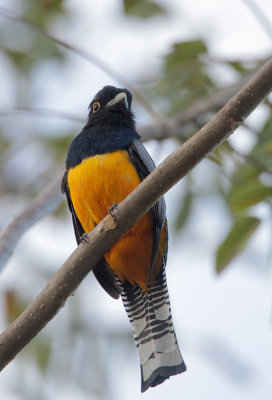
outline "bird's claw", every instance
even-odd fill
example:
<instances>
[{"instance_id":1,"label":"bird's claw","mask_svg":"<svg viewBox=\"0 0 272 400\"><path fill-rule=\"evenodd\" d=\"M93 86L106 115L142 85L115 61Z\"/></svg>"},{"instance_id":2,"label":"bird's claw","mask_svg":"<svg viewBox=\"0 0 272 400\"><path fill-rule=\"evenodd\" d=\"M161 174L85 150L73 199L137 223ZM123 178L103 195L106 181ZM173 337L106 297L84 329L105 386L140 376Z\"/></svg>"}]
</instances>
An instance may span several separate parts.
<instances>
[{"instance_id":1,"label":"bird's claw","mask_svg":"<svg viewBox=\"0 0 272 400\"><path fill-rule=\"evenodd\" d=\"M87 244L89 243L88 235L87 233L83 233L85 234L81 235L80 239L80 243Z\"/></svg>"},{"instance_id":2,"label":"bird's claw","mask_svg":"<svg viewBox=\"0 0 272 400\"><path fill-rule=\"evenodd\" d=\"M114 212L116 209L118 205L118 203L114 203L113 205L109 207L109 213L115 222L116 222L116 217L114 213Z\"/></svg>"}]
</instances>

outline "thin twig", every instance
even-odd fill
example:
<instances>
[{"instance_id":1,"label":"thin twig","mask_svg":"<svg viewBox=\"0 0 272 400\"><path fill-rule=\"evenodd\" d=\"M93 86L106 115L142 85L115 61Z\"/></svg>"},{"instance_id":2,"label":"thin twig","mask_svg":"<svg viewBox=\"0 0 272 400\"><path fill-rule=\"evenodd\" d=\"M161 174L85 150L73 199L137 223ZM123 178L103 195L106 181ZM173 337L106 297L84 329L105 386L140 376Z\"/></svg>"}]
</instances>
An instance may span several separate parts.
<instances>
[{"instance_id":1,"label":"thin twig","mask_svg":"<svg viewBox=\"0 0 272 400\"><path fill-rule=\"evenodd\" d=\"M196 125L196 121L205 115L205 121L201 121L203 125L208 119L208 113L214 112L223 107L230 98L247 83L256 71L254 71L242 77L240 81L232 85L220 89L211 94L211 95L200 100L179 113L161 123L143 126L138 130L144 140L163 140L170 137L174 137L185 140L195 127Z\"/></svg>"},{"instance_id":2,"label":"thin twig","mask_svg":"<svg viewBox=\"0 0 272 400\"><path fill-rule=\"evenodd\" d=\"M0 369L4 368L48 322L64 304L66 300L75 290L84 278L110 248L135 222L149 210L154 203L216 147L234 131L272 89L272 57L242 90L241 90L222 108L220 112L192 137L172 154L158 167L131 193L115 208L115 220L118 225L112 223L112 217L109 213L88 236L88 243L81 243L60 269L52 278L44 289L19 317L0 335Z\"/></svg>"},{"instance_id":3,"label":"thin twig","mask_svg":"<svg viewBox=\"0 0 272 400\"><path fill-rule=\"evenodd\" d=\"M159 122L147 125L140 128L139 131L144 141L151 140L163 140L173 136L182 139L187 139L189 127L191 128L196 125L196 120L209 113L220 109L253 75L253 73L249 73L238 82L227 87L224 87L216 91L209 96L202 99L187 108L181 112L172 117ZM28 113L33 115L37 115L48 118L59 118L84 123L85 121L83 117L71 113L53 109L22 107L16 107L9 109L4 109L0 110L0 117L4 117L18 113Z\"/></svg>"},{"instance_id":4,"label":"thin twig","mask_svg":"<svg viewBox=\"0 0 272 400\"><path fill-rule=\"evenodd\" d=\"M215 111L221 108L255 73L249 73L238 82L227 87L224 87L216 91L209 96L202 99L170 118L140 127L139 131L144 141L153 140L162 140L170 138L177 138L185 140L190 132L197 127L196 120L204 116L206 121L208 120L207 114ZM0 110L0 116L8 116L14 113L20 112L25 113L38 114L45 117L59 118L84 123L84 119L81 117L68 112L59 111L59 110L24 107L16 107L16 108L4 110Z\"/></svg>"},{"instance_id":5,"label":"thin twig","mask_svg":"<svg viewBox=\"0 0 272 400\"><path fill-rule=\"evenodd\" d=\"M53 109L38 108L26 107L14 107L16 108L4 109L0 110L0 117L7 117L11 115L12 117L14 114L23 113L28 113L34 116L38 115L42 117L49 118L55 118L68 120L76 122L84 123L85 121L83 118L78 115L73 114L69 112L62 111Z\"/></svg>"},{"instance_id":6,"label":"thin twig","mask_svg":"<svg viewBox=\"0 0 272 400\"><path fill-rule=\"evenodd\" d=\"M0 271L4 266L13 252L21 236L40 219L52 212L57 208L61 200L60 184L61 178L58 177L43 191L29 205L25 210L12 220L12 221L6 228L0 236Z\"/></svg>"},{"instance_id":7,"label":"thin twig","mask_svg":"<svg viewBox=\"0 0 272 400\"><path fill-rule=\"evenodd\" d=\"M31 21L15 13L10 10L0 6L0 14L1 16L14 22L22 24L31 28L31 29L53 41L59 45L74 53L95 65L100 69L105 72L110 76L130 90L147 111L155 120L160 121L161 119L160 114L155 111L151 105L140 92L136 89L134 85L121 74L116 70L94 54L81 49L69 43L62 39L57 38L52 34L46 31L38 25Z\"/></svg>"}]
</instances>

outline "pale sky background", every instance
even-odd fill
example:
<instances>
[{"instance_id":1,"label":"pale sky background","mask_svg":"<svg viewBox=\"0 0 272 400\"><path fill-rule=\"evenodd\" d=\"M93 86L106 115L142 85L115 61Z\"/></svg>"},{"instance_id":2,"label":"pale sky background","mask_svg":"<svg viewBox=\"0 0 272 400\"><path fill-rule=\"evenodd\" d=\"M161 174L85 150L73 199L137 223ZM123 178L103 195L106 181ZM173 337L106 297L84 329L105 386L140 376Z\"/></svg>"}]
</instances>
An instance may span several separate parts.
<instances>
[{"instance_id":1,"label":"pale sky background","mask_svg":"<svg viewBox=\"0 0 272 400\"><path fill-rule=\"evenodd\" d=\"M229 219L223 204L214 201L213 197L206 197L195 211L185 235L170 236L169 255L167 274L175 328L188 371L141 395L139 363L136 349L131 359L124 358L124 354L113 354L110 360L112 391L107 398L117 400L207 399L212 400L271 400L272 394L271 271L268 267L267 250L271 244L271 215L251 242L250 252L237 258L221 277L214 276L214 250L229 228ZM52 27L52 32L70 42L99 56L133 83L140 77L145 65L150 70L160 69L160 56L168 52L173 42L201 37L205 39L212 56L221 59L258 59L271 55L271 40L242 0L193 0L168 0L167 5L172 11L170 18L159 17L147 22L120 17L121 2L114 0L102 0L95 2L84 0L75 1L69 0L66 7L74 11L73 22ZM71 54L70 67L62 71L53 63L37 73L36 96L37 106L74 112L83 116L92 97L105 84L120 85L97 68ZM76 246L71 223L52 226L50 217L39 223L25 235L1 278L0 290L6 287L19 275L18 289L23 290L25 279L29 279L20 270L22 254L38 249L31 257L53 266L52 274L56 264L61 265ZM110 326L118 323L126 329L128 323L121 302L114 301L103 293L97 285L93 285L91 294L89 278L83 282L79 290L86 302L96 302L97 324ZM92 399L76 389L76 376L71 375L71 380L65 388L42 386L45 399L71 400ZM8 382L16 378L16 368L11 363L0 376L0 398L7 400L20 400L8 392ZM169 141L159 153L155 142L146 145L157 164L175 148L175 144ZM170 230L175 216L175 195L183 189L179 184L166 195ZM203 161L197 168L198 183L208 184L204 177L213 175L213 164ZM247 132L242 130L231 139L238 148L251 145ZM9 91L9 96L0 95L0 107L12 106L12 82L6 81L5 94ZM234 75L218 66L213 71L225 85L232 81ZM272 23L272 0L259 0L258 4ZM135 107L138 125L150 120L148 116L137 103ZM249 120L257 126L262 124L264 112L259 109ZM256 214L269 216L269 210L265 205L256 209ZM5 0L0 3L15 10L18 2ZM8 70L0 60L1 76L8 76ZM56 318L64 318L68 311L64 308ZM76 300L75 296L67 301L69 305ZM33 296L42 288L34 287ZM1 329L4 322L0 320Z\"/></svg>"}]
</instances>

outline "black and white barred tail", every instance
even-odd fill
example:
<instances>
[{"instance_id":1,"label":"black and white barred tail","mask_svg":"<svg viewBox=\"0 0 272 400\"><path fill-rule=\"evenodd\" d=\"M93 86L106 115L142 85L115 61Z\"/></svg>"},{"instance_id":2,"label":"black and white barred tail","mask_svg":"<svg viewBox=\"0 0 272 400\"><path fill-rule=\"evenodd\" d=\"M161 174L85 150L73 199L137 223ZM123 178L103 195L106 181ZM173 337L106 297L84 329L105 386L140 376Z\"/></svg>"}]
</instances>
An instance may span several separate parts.
<instances>
[{"instance_id":1,"label":"black and white barred tail","mask_svg":"<svg viewBox=\"0 0 272 400\"><path fill-rule=\"evenodd\" d=\"M141 367L141 376L142 380L141 391L146 391L149 387L153 387L161 383L171 376L184 372L186 367L181 355L174 330L164 266L154 285L148 288L147 292L142 291L140 287L132 285L126 282L122 284L123 290L122 295L122 299L132 327L135 340L139 352Z\"/></svg>"}]
</instances>

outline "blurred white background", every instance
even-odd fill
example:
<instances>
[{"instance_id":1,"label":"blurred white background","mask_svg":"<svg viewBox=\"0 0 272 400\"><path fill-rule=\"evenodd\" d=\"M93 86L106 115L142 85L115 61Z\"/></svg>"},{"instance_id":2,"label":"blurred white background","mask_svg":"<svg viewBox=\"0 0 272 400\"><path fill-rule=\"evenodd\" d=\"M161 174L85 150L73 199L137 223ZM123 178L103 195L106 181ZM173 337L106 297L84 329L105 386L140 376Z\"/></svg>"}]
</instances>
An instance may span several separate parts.
<instances>
[{"instance_id":1,"label":"blurred white background","mask_svg":"<svg viewBox=\"0 0 272 400\"><path fill-rule=\"evenodd\" d=\"M5 400L38 399L58 400L83 399L171 399L270 400L272 395L271 273L269 251L271 247L271 212L268 204L257 205L255 214L264 217L264 221L247 249L218 277L214 268L214 252L230 227L229 214L223 202L208 189L213 183L216 167L209 161L204 161L194 171L194 185L206 190L194 207L186 228L179 233L174 232L175 219L184 184L179 184L166 195L170 232L169 255L167 276L176 333L188 371L145 393L140 394L140 371L138 357L127 318L121 301L115 301L106 295L92 277L88 277L55 318L44 330L45 343L50 343L50 353L47 367L43 372L25 354L33 348L26 348L0 375L0 398ZM121 1L103 0L95 2L85 0L67 1L63 5L71 17L51 22L50 33L96 55L134 84L141 80L146 69L147 76L160 70L163 56L169 52L173 43L202 37L208 47L211 59L230 59L257 60L270 56L272 39L249 7L251 1L171 0L167 2L168 16L158 16L148 20L124 17ZM50 215L39 222L25 234L1 276L0 291L13 290L30 301L42 288L48 279L66 259L76 246L71 222L68 212L66 218L58 221ZM53 60L36 68L30 93L36 107L63 110L86 118L88 105L95 93L105 84L122 85L102 70L72 53L67 53L68 61L65 66ZM68 121L52 119L33 119L22 114L17 120L9 119L10 133L14 135L16 146L25 146L19 157L9 157L13 184L27 184L27 174L39 174L52 166L52 155L30 141L27 136L20 137L20 120L40 134L40 124L51 134L68 126ZM0 110L14 107L17 94L11 65L0 56ZM23 198L16 201L11 197L2 199L0 221L2 229L28 203ZM160 145L153 141L145 144L158 165L177 145L174 140L169 140ZM248 149L252 144L252 136L243 127L231 137L232 145L239 149ZM235 81L235 73L218 63L213 66L214 79L226 85ZM152 119L139 103L135 102L134 106L138 127ZM253 126L262 126L266 114L264 109L259 109L248 119ZM259 0L258 4L272 25L272 4L270 0ZM0 5L20 13L21 1L1 0ZM0 327L4 330L6 323L4 295L1 299ZM14 45L24 41L27 29L22 27L22 35L13 37ZM69 131L79 132L83 124L69 122ZM0 11L0 23L16 24L3 18Z\"/></svg>"}]
</instances>

